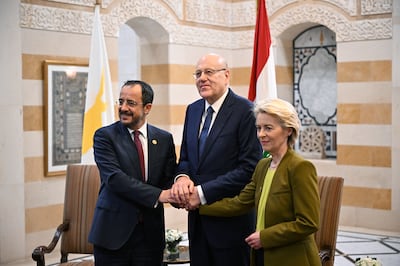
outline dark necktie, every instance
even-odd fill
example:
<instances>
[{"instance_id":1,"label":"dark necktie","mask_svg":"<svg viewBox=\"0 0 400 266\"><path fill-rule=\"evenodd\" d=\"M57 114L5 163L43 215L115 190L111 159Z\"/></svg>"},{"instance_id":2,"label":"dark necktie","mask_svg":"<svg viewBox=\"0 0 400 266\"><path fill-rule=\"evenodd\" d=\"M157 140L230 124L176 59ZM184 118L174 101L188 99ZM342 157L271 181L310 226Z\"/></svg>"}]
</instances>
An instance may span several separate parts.
<instances>
[{"instance_id":1,"label":"dark necktie","mask_svg":"<svg viewBox=\"0 0 400 266\"><path fill-rule=\"evenodd\" d=\"M204 122L202 130L199 137L199 157L201 157L208 134L212 118L212 116L214 111L212 107L210 105L207 110L207 115Z\"/></svg>"},{"instance_id":2,"label":"dark necktie","mask_svg":"<svg viewBox=\"0 0 400 266\"><path fill-rule=\"evenodd\" d=\"M139 130L135 130L134 133L134 142L136 146L138 152L138 156L139 158L142 175L142 180L145 181L145 172L144 157L143 148L141 142L139 138L140 132Z\"/></svg>"}]
</instances>

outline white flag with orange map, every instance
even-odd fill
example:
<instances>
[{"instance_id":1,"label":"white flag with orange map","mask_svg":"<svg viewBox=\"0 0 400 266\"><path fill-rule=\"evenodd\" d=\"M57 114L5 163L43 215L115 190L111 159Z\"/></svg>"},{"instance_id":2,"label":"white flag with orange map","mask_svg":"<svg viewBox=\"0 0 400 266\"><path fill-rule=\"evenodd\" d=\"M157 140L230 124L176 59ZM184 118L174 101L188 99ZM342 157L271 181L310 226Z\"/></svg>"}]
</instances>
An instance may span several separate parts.
<instances>
[{"instance_id":1,"label":"white flag with orange map","mask_svg":"<svg viewBox=\"0 0 400 266\"><path fill-rule=\"evenodd\" d=\"M111 79L107 53L105 43L102 25L100 18L100 6L96 4L94 17L91 44L91 49L89 63L89 68L87 88L82 138L82 152L81 163L86 164L94 163L93 148L93 136L96 130L101 127L110 124L115 121L114 110L114 104Z\"/></svg>"}]
</instances>

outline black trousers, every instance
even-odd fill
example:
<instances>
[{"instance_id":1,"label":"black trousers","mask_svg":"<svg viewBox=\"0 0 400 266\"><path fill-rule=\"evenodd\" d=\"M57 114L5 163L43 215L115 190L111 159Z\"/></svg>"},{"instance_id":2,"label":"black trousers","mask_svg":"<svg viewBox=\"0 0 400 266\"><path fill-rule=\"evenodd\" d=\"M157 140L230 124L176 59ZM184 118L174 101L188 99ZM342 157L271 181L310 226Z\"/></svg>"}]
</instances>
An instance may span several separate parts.
<instances>
[{"instance_id":1,"label":"black trousers","mask_svg":"<svg viewBox=\"0 0 400 266\"><path fill-rule=\"evenodd\" d=\"M199 220L195 229L189 236L190 252L190 266L250 266L250 248L244 240L240 243L233 243L232 247L226 248L217 248L213 247L212 243L209 243L206 237L206 235L203 231Z\"/></svg>"},{"instance_id":2,"label":"black trousers","mask_svg":"<svg viewBox=\"0 0 400 266\"><path fill-rule=\"evenodd\" d=\"M135 229L131 236L125 245L121 248L117 250L110 250L94 245L94 252L95 266L162 266L163 250L156 249L147 241L145 241L145 235L144 228L143 224L138 224Z\"/></svg>"},{"instance_id":3,"label":"black trousers","mask_svg":"<svg viewBox=\"0 0 400 266\"><path fill-rule=\"evenodd\" d=\"M257 250L255 252L255 266L264 266L264 251L262 248Z\"/></svg>"}]
</instances>

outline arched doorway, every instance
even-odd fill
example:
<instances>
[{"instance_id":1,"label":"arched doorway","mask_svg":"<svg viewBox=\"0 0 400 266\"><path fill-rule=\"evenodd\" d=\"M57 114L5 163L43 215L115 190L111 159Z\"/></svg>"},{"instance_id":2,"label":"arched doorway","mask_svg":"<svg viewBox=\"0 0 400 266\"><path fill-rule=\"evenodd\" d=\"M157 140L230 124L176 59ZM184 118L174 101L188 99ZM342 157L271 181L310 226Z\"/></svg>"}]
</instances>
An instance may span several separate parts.
<instances>
[{"instance_id":1,"label":"arched doorway","mask_svg":"<svg viewBox=\"0 0 400 266\"><path fill-rule=\"evenodd\" d=\"M157 22L149 18L143 17L137 17L129 20L120 27L120 33L118 42L119 56L118 64L119 72L119 83L129 79L142 79L141 66L143 65L167 63L165 62L168 57L168 40L169 36L167 31Z\"/></svg>"},{"instance_id":2,"label":"arched doorway","mask_svg":"<svg viewBox=\"0 0 400 266\"><path fill-rule=\"evenodd\" d=\"M148 118L150 123L152 122L163 128L168 130L170 119L170 112L164 110L170 105L169 93L169 34L161 24L151 18L145 17L136 17L128 20L125 24L120 27L120 33L118 43L118 56L119 82L120 86L125 80L139 79L148 83L152 86L155 95L152 110ZM162 126L160 123L162 120Z\"/></svg>"}]
</instances>

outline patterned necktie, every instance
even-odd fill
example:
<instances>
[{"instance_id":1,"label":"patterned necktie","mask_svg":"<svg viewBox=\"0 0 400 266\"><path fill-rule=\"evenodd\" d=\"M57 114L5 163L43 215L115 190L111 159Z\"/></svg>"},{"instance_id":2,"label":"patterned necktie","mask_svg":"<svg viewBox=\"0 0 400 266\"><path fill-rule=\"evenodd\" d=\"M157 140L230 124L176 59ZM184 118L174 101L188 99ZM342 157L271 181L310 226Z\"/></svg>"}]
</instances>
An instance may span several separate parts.
<instances>
[{"instance_id":1,"label":"patterned necktie","mask_svg":"<svg viewBox=\"0 0 400 266\"><path fill-rule=\"evenodd\" d=\"M145 181L145 172L144 157L143 148L141 142L139 138L140 132L139 130L135 130L134 133L134 142L136 146L138 152L138 156L139 158L142 175L142 180Z\"/></svg>"},{"instance_id":2,"label":"patterned necktie","mask_svg":"<svg viewBox=\"0 0 400 266\"><path fill-rule=\"evenodd\" d=\"M201 157L208 134L212 118L213 113L214 111L212 107L210 105L207 110L207 116L206 116L202 130L200 134L198 146L199 150L199 157Z\"/></svg>"}]
</instances>

